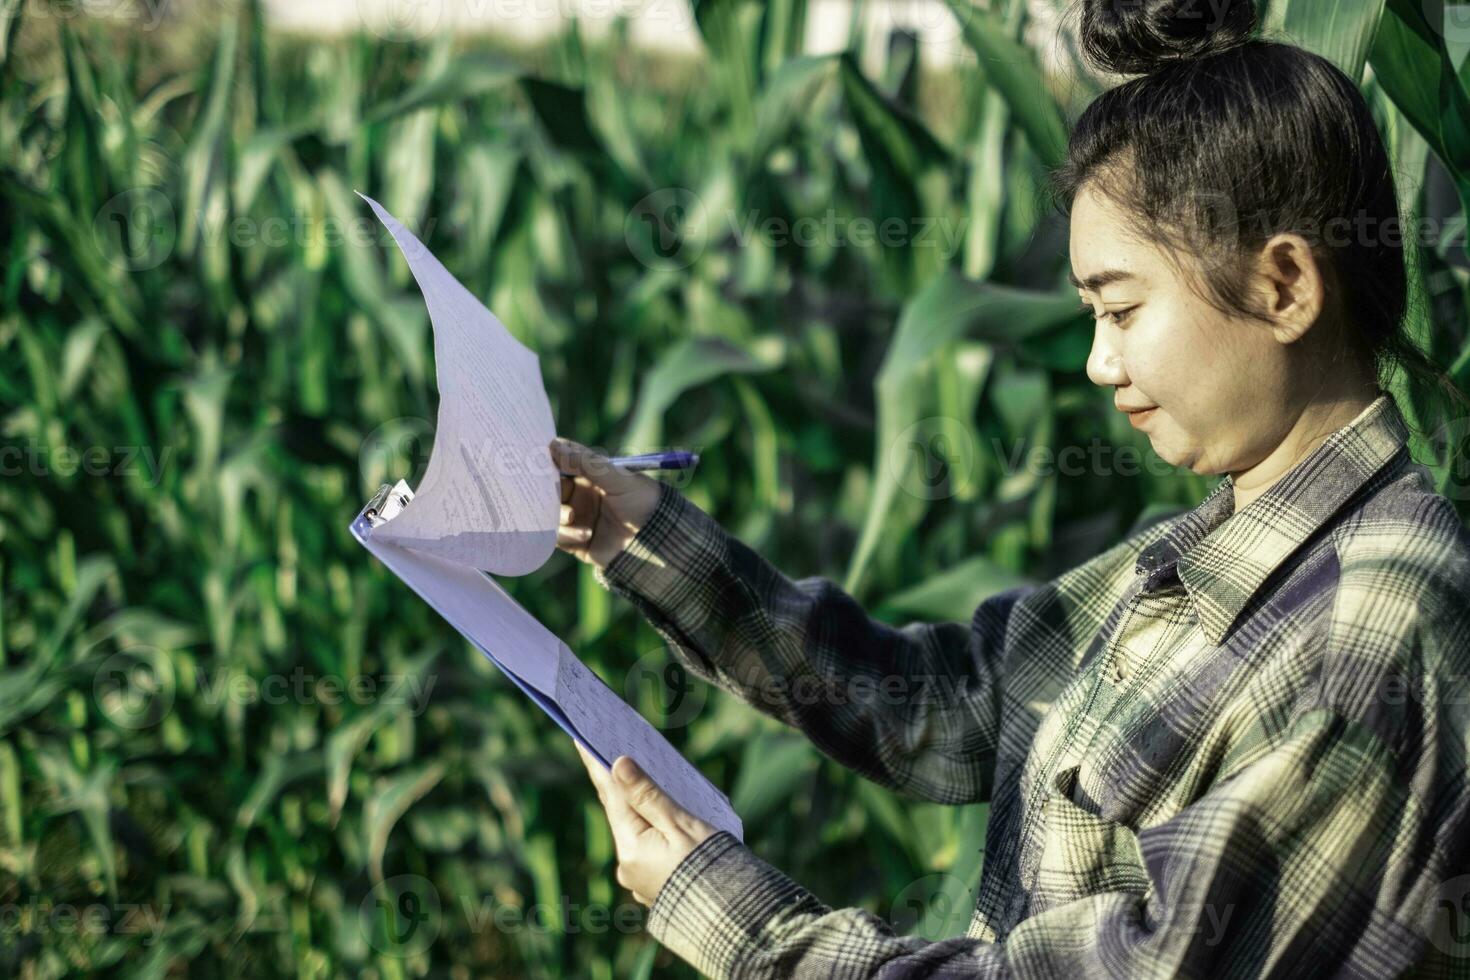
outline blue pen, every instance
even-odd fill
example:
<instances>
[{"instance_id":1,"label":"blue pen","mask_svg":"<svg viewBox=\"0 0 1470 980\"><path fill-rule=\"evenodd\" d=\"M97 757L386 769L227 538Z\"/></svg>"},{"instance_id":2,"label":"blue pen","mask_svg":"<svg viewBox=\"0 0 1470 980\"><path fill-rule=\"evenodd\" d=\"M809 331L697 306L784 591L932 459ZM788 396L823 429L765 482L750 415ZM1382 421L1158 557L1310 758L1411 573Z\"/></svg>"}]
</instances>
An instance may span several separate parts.
<instances>
[{"instance_id":1,"label":"blue pen","mask_svg":"<svg viewBox=\"0 0 1470 980\"><path fill-rule=\"evenodd\" d=\"M610 457L608 461L630 471L663 470L682 470L691 469L698 463L699 457L697 453L686 451L667 451L625 456ZM562 473L568 476L573 474Z\"/></svg>"},{"instance_id":2,"label":"blue pen","mask_svg":"<svg viewBox=\"0 0 1470 980\"><path fill-rule=\"evenodd\" d=\"M668 451L635 455L611 457L610 462L629 470L639 471L646 470L681 470L693 468L698 462L698 454L686 451Z\"/></svg>"}]
</instances>

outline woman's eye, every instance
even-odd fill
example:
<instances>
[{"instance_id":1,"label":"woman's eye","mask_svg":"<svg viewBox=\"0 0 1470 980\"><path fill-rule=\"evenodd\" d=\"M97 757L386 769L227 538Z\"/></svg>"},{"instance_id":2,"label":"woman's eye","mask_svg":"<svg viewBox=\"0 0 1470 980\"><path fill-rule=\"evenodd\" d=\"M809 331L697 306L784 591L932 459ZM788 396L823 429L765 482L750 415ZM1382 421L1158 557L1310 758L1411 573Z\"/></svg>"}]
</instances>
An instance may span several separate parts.
<instances>
[{"instance_id":1,"label":"woman's eye","mask_svg":"<svg viewBox=\"0 0 1470 980\"><path fill-rule=\"evenodd\" d=\"M1116 324L1122 324L1137 310L1136 306L1124 310L1116 311L1106 311L1100 316L1094 316L1094 320L1099 320L1105 317L1110 319ZM1087 304L1083 304L1078 308L1078 312L1091 314L1093 312L1091 306Z\"/></svg>"}]
</instances>

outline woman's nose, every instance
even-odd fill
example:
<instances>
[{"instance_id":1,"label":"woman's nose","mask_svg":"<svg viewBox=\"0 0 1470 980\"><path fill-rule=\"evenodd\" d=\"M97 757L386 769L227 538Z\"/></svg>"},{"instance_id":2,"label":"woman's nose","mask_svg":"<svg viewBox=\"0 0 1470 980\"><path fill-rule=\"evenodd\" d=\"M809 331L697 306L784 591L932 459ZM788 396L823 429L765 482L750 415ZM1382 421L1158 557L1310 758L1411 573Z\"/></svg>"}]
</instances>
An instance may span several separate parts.
<instances>
[{"instance_id":1,"label":"woman's nose","mask_svg":"<svg viewBox=\"0 0 1470 980\"><path fill-rule=\"evenodd\" d=\"M1095 328L1093 342L1087 362L1087 374L1090 380L1098 386L1115 387L1127 384L1127 375L1124 369L1122 356L1104 324L1099 323Z\"/></svg>"}]
</instances>

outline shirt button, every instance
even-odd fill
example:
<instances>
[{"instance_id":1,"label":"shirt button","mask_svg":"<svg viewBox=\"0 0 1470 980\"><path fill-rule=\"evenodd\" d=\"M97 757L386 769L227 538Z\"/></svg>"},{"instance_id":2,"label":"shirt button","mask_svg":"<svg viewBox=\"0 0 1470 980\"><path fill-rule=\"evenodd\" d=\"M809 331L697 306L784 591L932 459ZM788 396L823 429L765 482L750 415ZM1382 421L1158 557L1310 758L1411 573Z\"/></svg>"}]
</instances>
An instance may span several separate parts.
<instances>
[{"instance_id":1,"label":"shirt button","mask_svg":"<svg viewBox=\"0 0 1470 980\"><path fill-rule=\"evenodd\" d=\"M1046 813L1048 808L1049 799L1044 799L1041 803L1040 810L1042 813Z\"/></svg>"},{"instance_id":2,"label":"shirt button","mask_svg":"<svg viewBox=\"0 0 1470 980\"><path fill-rule=\"evenodd\" d=\"M1116 659L1111 671L1111 679L1116 683L1120 683L1125 680L1127 667L1125 658L1119 655Z\"/></svg>"}]
</instances>

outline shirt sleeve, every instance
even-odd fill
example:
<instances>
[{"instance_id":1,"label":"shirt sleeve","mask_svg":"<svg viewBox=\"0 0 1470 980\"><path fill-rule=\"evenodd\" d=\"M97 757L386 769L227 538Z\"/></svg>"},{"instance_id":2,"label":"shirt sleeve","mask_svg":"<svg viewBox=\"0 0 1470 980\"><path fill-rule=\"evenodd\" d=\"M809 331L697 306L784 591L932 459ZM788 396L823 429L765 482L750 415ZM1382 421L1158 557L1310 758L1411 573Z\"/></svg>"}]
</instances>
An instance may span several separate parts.
<instances>
[{"instance_id":1,"label":"shirt sleeve","mask_svg":"<svg viewBox=\"0 0 1470 980\"><path fill-rule=\"evenodd\" d=\"M706 976L721 978L1200 977L1387 977L1435 958L1434 976L1465 976L1470 961L1429 945L1430 923L1444 897L1446 863L1434 840L1437 823L1400 779L1392 754L1366 729L1324 708L1302 715L1281 744L1244 764L1171 819L1137 833L1139 865L1146 869L1147 885L1110 887L1033 913L995 943L963 938L933 942L895 935L882 919L861 908L832 910L725 832L706 839L684 859L658 893L648 917L649 933ZM1068 831L1100 819L1069 798L1052 797L1049 809L1064 866Z\"/></svg>"},{"instance_id":2,"label":"shirt sleeve","mask_svg":"<svg viewBox=\"0 0 1470 980\"><path fill-rule=\"evenodd\" d=\"M676 657L695 675L738 696L762 712L800 730L827 756L885 787L923 799L952 804L988 800L994 774L999 725L1000 671L1009 613L1017 601L1036 586L1020 586L991 597L975 611L971 622L917 623L895 627L870 618L853 598L826 577L789 579L669 484L663 484L656 508L627 546L594 575L603 586L629 600L670 646Z\"/></svg>"}]
</instances>

